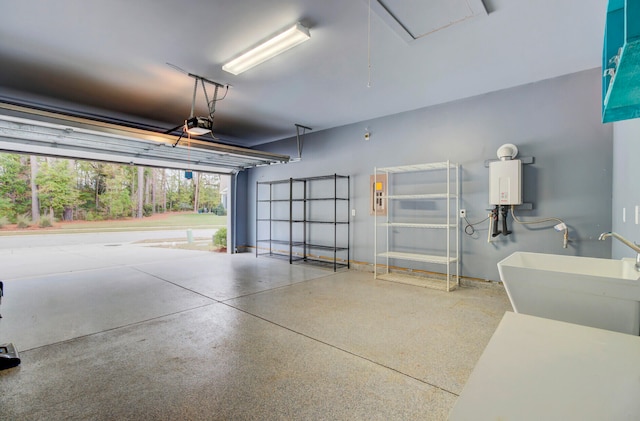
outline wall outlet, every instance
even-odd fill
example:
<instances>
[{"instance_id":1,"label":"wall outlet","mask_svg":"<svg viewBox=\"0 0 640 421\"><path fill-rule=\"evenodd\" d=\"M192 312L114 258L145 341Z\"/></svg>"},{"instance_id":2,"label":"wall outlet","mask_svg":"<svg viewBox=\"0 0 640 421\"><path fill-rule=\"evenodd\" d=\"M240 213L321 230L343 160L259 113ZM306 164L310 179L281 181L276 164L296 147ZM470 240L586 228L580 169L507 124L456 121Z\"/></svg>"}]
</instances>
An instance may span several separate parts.
<instances>
[{"instance_id":1,"label":"wall outlet","mask_svg":"<svg viewBox=\"0 0 640 421\"><path fill-rule=\"evenodd\" d=\"M459 217L462 218L466 218L466 209L460 209L459 212Z\"/></svg>"}]
</instances>

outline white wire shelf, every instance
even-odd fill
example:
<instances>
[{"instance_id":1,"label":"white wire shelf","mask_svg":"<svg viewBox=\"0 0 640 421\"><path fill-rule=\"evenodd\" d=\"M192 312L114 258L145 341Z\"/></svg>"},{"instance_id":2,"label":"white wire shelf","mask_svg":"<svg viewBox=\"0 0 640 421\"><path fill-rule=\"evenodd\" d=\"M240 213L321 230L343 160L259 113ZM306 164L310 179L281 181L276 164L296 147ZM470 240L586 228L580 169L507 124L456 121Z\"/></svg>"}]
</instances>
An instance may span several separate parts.
<instances>
[{"instance_id":1,"label":"white wire shelf","mask_svg":"<svg viewBox=\"0 0 640 421\"><path fill-rule=\"evenodd\" d=\"M397 173L419 171L437 170L448 169L453 169L457 168L456 164L451 163L447 161L442 162L432 163L400 166L389 167L377 168L377 171L391 173Z\"/></svg>"},{"instance_id":2,"label":"white wire shelf","mask_svg":"<svg viewBox=\"0 0 640 421\"><path fill-rule=\"evenodd\" d=\"M418 223L381 223L377 226L384 227L389 227L410 228L414 228L437 229L445 229L449 228L450 229L458 227L456 224L440 224Z\"/></svg>"},{"instance_id":3,"label":"white wire shelf","mask_svg":"<svg viewBox=\"0 0 640 421\"><path fill-rule=\"evenodd\" d=\"M374 168L376 175L382 174L387 183L383 196L376 196L377 201L381 199L386 211L385 215L375 214L374 223L375 228L374 247L374 277L399 282L451 291L459 284L460 262L460 221L457 216L460 205L460 165L449 161ZM415 275L424 271L434 274L428 264L445 265L444 279ZM440 205L423 209L417 202L424 200L440 201L447 206L442 210ZM445 231L446 241L442 242L442 235L423 231L430 229ZM400 206L403 201L416 201L415 206ZM394 177L398 173L407 173L406 176ZM407 270L410 274L398 274L402 270ZM426 248L430 241L434 244ZM443 171L436 174L435 170ZM425 251L436 254L426 254Z\"/></svg>"},{"instance_id":4,"label":"white wire shelf","mask_svg":"<svg viewBox=\"0 0 640 421\"><path fill-rule=\"evenodd\" d=\"M406 274L396 273L387 273L385 274L379 274L376 279L378 279L412 285L445 291L451 291L456 289L457 285L455 281L447 283L447 279L439 279Z\"/></svg>"},{"instance_id":5,"label":"white wire shelf","mask_svg":"<svg viewBox=\"0 0 640 421\"><path fill-rule=\"evenodd\" d=\"M427 199L453 199L458 196L454 194L440 193L435 193L433 194L423 194L401 195L390 195L380 197L383 199L391 199L408 200L412 199L416 200Z\"/></svg>"},{"instance_id":6,"label":"white wire shelf","mask_svg":"<svg viewBox=\"0 0 640 421\"><path fill-rule=\"evenodd\" d=\"M456 262L458 258L452 257L447 258L446 256L429 255L413 253L395 252L390 251L377 254L380 257L414 261L430 263L443 264L448 264Z\"/></svg>"}]
</instances>

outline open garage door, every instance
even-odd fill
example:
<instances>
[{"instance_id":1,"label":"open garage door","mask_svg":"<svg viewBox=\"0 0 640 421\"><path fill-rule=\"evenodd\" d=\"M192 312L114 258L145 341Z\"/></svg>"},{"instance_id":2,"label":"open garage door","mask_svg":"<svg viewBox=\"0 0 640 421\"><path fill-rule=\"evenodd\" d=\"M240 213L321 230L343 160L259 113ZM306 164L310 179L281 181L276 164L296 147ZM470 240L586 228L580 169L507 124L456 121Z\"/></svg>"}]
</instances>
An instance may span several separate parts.
<instances>
[{"instance_id":1,"label":"open garage door","mask_svg":"<svg viewBox=\"0 0 640 421\"><path fill-rule=\"evenodd\" d=\"M7 104L0 103L0 151L110 162L155 167L191 170L223 174L234 174L245 169L263 165L270 165L289 162L289 156L264 152L191 138L184 138L179 141L177 136L163 134L79 118Z\"/></svg>"},{"instance_id":2,"label":"open garage door","mask_svg":"<svg viewBox=\"0 0 640 421\"><path fill-rule=\"evenodd\" d=\"M0 103L0 152L5 152L107 162L140 166L215 173L226 176L230 179L227 202L229 214L229 251L235 251L236 213L236 177L239 172L252 167L285 163L289 161L289 156L270 153L216 143L192 138L180 139L176 136L163 134L44 111L31 109L10 104Z\"/></svg>"}]
</instances>

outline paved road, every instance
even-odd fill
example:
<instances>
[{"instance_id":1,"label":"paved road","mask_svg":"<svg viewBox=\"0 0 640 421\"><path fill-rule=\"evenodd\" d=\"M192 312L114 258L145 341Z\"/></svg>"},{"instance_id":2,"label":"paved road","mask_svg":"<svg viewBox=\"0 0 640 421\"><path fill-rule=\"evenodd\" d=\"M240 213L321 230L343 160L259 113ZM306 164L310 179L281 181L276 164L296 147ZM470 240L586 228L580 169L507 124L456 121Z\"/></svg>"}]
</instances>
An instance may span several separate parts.
<instances>
[{"instance_id":1,"label":"paved road","mask_svg":"<svg viewBox=\"0 0 640 421\"><path fill-rule=\"evenodd\" d=\"M153 239L162 240L171 239L172 241L187 240L187 235L186 228L185 230L137 231L115 232L84 233L64 234L28 235L0 236L0 249L14 249L71 245L94 244L121 244ZM193 237L195 238L202 237L211 238L218 229L192 229Z\"/></svg>"}]
</instances>

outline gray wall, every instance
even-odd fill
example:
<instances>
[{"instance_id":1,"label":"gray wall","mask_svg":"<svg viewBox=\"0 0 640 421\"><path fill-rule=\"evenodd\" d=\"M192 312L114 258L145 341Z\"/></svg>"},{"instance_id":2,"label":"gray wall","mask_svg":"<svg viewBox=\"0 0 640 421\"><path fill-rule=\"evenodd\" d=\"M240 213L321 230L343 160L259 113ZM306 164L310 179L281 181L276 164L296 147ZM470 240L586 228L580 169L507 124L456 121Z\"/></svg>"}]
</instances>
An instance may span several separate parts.
<instances>
[{"instance_id":1,"label":"gray wall","mask_svg":"<svg viewBox=\"0 0 640 421\"><path fill-rule=\"evenodd\" d=\"M518 213L523 220L551 217L562 218L570 228L571 243L568 249L562 249L562 235L551 229L540 229L553 223L530 228L514 224L512 235L487 244L488 222L478 226L475 236L462 235L462 272L464 276L499 281L496 263L516 250L600 257L610 257L610 245L597 241L598 234L611 228L613 129L600 123L600 69L595 69L566 76L441 105L408 112L305 135L302 162L253 169L248 172L246 217L248 235L243 240L253 246L255 223L255 182L277 179L338 173L352 176L352 206L357 212L352 221L352 260L373 263L373 217L368 215L369 177L377 167L452 160L462 165L462 207L467 209L468 219L473 222L483 220L488 214L488 170L484 165L485 160L496 158L496 150L504 143L516 143L522 156L535 157L535 163L524 167L524 201L533 203L534 209ZM260 149L297 156L295 138L264 145ZM364 141L365 130L372 132L370 140Z\"/></svg>"},{"instance_id":2,"label":"gray wall","mask_svg":"<svg viewBox=\"0 0 640 421\"><path fill-rule=\"evenodd\" d=\"M613 230L632 241L640 242L640 226L635 223L635 207L640 205L640 188L638 188L638 180L640 180L640 168L637 163L640 156L640 119L634 119L614 123L614 160L613 189ZM613 258L632 257L636 256L634 251L617 241L607 240L612 242L612 254ZM623 209L626 209L626 221L623 221Z\"/></svg>"}]
</instances>

